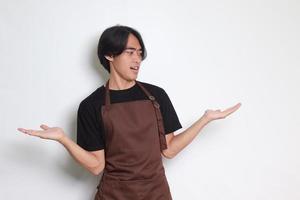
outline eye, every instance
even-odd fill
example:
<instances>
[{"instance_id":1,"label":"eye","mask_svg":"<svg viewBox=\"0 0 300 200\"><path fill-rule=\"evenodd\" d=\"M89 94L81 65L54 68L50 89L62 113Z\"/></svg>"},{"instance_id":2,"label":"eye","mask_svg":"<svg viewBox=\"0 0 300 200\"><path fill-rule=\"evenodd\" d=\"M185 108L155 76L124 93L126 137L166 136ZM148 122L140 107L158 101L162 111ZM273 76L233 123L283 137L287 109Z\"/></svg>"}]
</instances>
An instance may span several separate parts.
<instances>
[{"instance_id":1,"label":"eye","mask_svg":"<svg viewBox=\"0 0 300 200\"><path fill-rule=\"evenodd\" d=\"M125 53L130 56L134 56L133 55L135 52L136 50L137 56L142 57L143 51L141 50L127 49L125 49L124 52Z\"/></svg>"},{"instance_id":2,"label":"eye","mask_svg":"<svg viewBox=\"0 0 300 200\"><path fill-rule=\"evenodd\" d=\"M125 50L125 54L126 53L130 55L133 55L134 51L132 50Z\"/></svg>"}]
</instances>

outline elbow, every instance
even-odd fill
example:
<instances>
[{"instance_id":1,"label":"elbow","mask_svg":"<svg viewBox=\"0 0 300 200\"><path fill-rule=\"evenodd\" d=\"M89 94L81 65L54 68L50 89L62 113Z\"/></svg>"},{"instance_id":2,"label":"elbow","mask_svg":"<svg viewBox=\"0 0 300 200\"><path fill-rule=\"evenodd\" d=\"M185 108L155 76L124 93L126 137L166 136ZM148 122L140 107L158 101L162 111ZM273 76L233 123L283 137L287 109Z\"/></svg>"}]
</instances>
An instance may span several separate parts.
<instances>
[{"instance_id":1,"label":"elbow","mask_svg":"<svg viewBox=\"0 0 300 200\"><path fill-rule=\"evenodd\" d=\"M173 152L168 149L164 150L163 150L162 154L165 158L170 159L174 158L176 155L177 154Z\"/></svg>"},{"instance_id":2,"label":"elbow","mask_svg":"<svg viewBox=\"0 0 300 200\"><path fill-rule=\"evenodd\" d=\"M100 164L100 165L89 170L93 175L98 176L104 169L105 164L104 166L104 164Z\"/></svg>"},{"instance_id":3,"label":"elbow","mask_svg":"<svg viewBox=\"0 0 300 200\"><path fill-rule=\"evenodd\" d=\"M98 170L90 170L90 171L93 175L98 176L103 170L104 169L100 169Z\"/></svg>"}]
</instances>

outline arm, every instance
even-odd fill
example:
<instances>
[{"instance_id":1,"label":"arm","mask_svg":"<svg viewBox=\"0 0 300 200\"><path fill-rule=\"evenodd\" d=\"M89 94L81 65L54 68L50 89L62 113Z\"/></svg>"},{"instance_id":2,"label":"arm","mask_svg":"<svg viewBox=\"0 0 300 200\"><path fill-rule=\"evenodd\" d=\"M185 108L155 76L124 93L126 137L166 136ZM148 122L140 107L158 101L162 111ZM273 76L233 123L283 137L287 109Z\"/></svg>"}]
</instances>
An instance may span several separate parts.
<instances>
[{"instance_id":1,"label":"arm","mask_svg":"<svg viewBox=\"0 0 300 200\"><path fill-rule=\"evenodd\" d=\"M73 158L90 172L95 175L97 175L103 170L105 165L104 150L92 151L87 151L74 142L69 138L65 135L62 129L58 127L53 127L51 128L45 125L41 125L40 127L44 130L35 130L20 128L18 128L18 130L26 134L39 137L43 139L49 139L54 140L62 144Z\"/></svg>"},{"instance_id":2,"label":"arm","mask_svg":"<svg viewBox=\"0 0 300 200\"><path fill-rule=\"evenodd\" d=\"M193 141L193 140L203 128L205 125L214 120L218 119L222 119L229 115L230 114L236 111L241 105L239 102L238 104L221 112L220 110L207 110L204 115L191 126L187 129L181 133L174 135L174 133L167 134L166 137L167 144L168 148L163 151L162 154L165 157L170 159L177 155L177 154L189 144Z\"/></svg>"}]
</instances>

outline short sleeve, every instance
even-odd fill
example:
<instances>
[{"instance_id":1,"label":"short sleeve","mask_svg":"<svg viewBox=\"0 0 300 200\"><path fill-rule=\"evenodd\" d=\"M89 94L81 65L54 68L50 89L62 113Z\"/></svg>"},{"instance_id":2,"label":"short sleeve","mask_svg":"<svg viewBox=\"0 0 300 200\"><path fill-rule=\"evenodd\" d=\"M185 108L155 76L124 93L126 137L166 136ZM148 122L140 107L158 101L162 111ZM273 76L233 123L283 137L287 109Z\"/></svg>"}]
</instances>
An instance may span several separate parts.
<instances>
[{"instance_id":1,"label":"short sleeve","mask_svg":"<svg viewBox=\"0 0 300 200\"><path fill-rule=\"evenodd\" d=\"M94 151L104 149L104 143L102 130L100 124L99 118L97 118L97 113L96 109L92 107L92 105L87 102L82 101L84 102L81 102L78 109L77 118L77 144L86 150L90 151Z\"/></svg>"},{"instance_id":2,"label":"short sleeve","mask_svg":"<svg viewBox=\"0 0 300 200\"><path fill-rule=\"evenodd\" d=\"M181 128L182 128L182 126L180 122L176 112L169 97L165 91L163 90L162 89L161 98L161 104L160 102L161 109L164 125L165 130L165 134L168 134L173 132Z\"/></svg>"}]
</instances>

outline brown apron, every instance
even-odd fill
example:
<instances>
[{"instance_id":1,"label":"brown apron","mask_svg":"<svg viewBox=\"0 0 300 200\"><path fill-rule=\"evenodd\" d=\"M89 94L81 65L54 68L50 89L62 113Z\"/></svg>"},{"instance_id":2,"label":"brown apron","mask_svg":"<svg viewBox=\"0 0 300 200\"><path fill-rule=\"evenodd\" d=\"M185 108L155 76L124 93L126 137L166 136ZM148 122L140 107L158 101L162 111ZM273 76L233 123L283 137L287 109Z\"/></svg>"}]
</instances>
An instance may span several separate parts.
<instances>
[{"instance_id":1,"label":"brown apron","mask_svg":"<svg viewBox=\"0 0 300 200\"><path fill-rule=\"evenodd\" d=\"M106 84L105 103L101 108L101 112L105 131L105 166L102 177L98 186L98 190L94 200L172 200L170 191L162 161L161 151L167 148L163 123L159 105L155 99L140 82L136 81L138 85L148 97L150 99L144 100L139 100L127 102L115 103L111 104L110 99L108 80Z\"/></svg>"}]
</instances>

